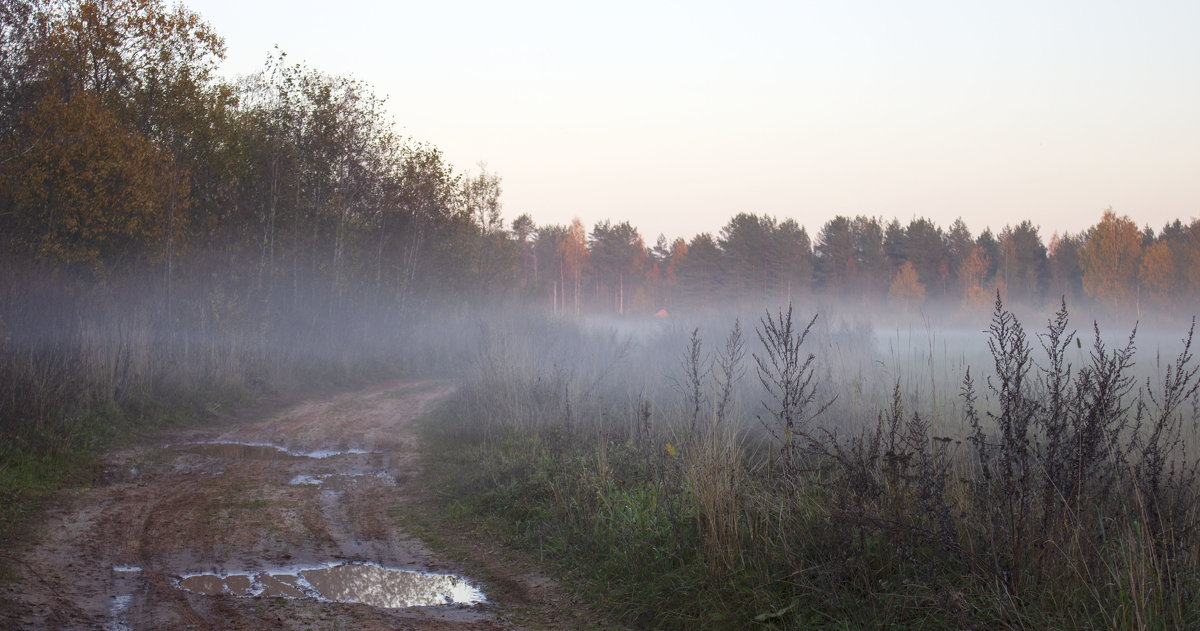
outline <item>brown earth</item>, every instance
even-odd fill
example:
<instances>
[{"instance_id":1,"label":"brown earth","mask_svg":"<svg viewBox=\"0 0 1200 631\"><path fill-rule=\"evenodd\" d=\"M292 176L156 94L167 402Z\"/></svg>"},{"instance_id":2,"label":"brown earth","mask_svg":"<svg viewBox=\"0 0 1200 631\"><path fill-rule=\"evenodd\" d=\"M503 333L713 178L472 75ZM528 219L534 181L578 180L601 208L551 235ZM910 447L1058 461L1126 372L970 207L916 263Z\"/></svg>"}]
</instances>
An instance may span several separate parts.
<instances>
[{"instance_id":1,"label":"brown earth","mask_svg":"<svg viewBox=\"0 0 1200 631\"><path fill-rule=\"evenodd\" d=\"M438 529L438 518L421 479L421 450L412 421L450 390L447 385L427 382L396 382L299 404L265 421L210 430L187 430L156 437L155 443L112 452L98 464L95 485L67 492L40 519L39 533L23 546L0 554L19 578L0 588L0 627L16 629L465 629L578 628L595 624L558 587L518 554L475 540L440 546L451 551L438 555L399 525L403 523ZM222 576L269 571L273 573L341 563L366 563L389 568L460 575L465 567L475 574L462 577L489 596L484 603L389 608L310 597L207 595L180 588L181 577L203 573ZM439 533L442 540L456 531L450 526Z\"/></svg>"}]
</instances>

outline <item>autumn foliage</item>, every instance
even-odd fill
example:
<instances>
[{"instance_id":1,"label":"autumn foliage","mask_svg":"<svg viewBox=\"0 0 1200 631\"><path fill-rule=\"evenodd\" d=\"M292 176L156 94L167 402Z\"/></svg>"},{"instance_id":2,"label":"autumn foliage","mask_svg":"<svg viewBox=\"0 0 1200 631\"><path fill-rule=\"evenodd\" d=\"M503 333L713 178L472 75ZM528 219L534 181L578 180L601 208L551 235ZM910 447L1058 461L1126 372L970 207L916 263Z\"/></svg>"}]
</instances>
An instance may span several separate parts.
<instances>
[{"instance_id":1,"label":"autumn foliage","mask_svg":"<svg viewBox=\"0 0 1200 631\"><path fill-rule=\"evenodd\" d=\"M377 95L364 83L290 63L282 51L269 59L259 74L234 84L214 76L225 45L197 13L156 0L93 0L50 4L5 0L0 143L0 240L7 263L36 264L91 283L119 273L155 277L165 296L219 269L232 283L225 295L269 295L275 309L347 304L348 295L399 313L443 301L516 300L562 314L689 312L732 303L747 306L821 295L871 307L898 303L906 310L948 306L974 313L1000 293L1010 304L1052 309L1063 296L1073 305L1096 305L1113 314L1154 317L1191 314L1200 290L1200 224L1175 222L1156 232L1108 208L1095 226L1074 234L1042 235L1030 220L973 233L962 219L945 228L924 217L902 222L867 216L836 216L810 231L796 219L739 211L717 232L684 237L642 235L629 220L540 226L526 214L505 223L498 174L457 171L433 146L398 137Z\"/></svg>"}]
</instances>

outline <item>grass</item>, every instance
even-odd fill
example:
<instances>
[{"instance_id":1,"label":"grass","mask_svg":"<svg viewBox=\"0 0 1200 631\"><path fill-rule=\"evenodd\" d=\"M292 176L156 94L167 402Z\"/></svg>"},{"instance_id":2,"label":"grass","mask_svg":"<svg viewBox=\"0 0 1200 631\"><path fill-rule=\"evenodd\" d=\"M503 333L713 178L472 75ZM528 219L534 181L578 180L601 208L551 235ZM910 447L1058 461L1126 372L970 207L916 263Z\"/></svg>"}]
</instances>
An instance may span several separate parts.
<instances>
[{"instance_id":1,"label":"grass","mask_svg":"<svg viewBox=\"0 0 1200 631\"><path fill-rule=\"evenodd\" d=\"M166 425L213 418L213 410L271 392L375 380L423 365L423 374L463 365L458 392L426 425L446 517L467 521L551 564L584 599L636 628L1123 628L1200 627L1200 520L1196 434L1198 374L1187 343L1176 359L1136 373L1133 341L1075 335L1063 312L1033 335L999 303L993 312L986 356L911 342L906 351L899 331L884 353L868 325L815 319L796 327L790 310L768 313L747 336L737 322L715 321L690 328L654 321L630 338L568 321L496 315L478 327L450 317L444 329L384 322L312 322L296 327L262 328L262 314L163 325L137 306L71 294L69 308L30 309L29 300L3 314L0 353L0 540L12 542L38 503L63 484L74 483L98 451ZM705 345L701 330L729 332L715 349Z\"/></svg>"},{"instance_id":2,"label":"grass","mask_svg":"<svg viewBox=\"0 0 1200 631\"><path fill-rule=\"evenodd\" d=\"M1186 338L1177 360L1153 382L1134 375L1132 343L1107 344L1097 330L1089 351L1069 327L1065 307L1040 334L1030 334L997 302L988 339L987 364L964 366L962 384L936 382L937 397L913 395L904 376L890 370L889 383L863 378L848 390L819 379L839 371L866 375L854 353L872 352L830 329L792 326L790 313L768 314L752 349L762 381L738 380L742 352L733 332L718 351L706 353L696 331L666 331L677 345L678 364L633 349L611 369L591 346L593 334L524 337L509 330L501 340L482 339L478 365L455 396L426 426L451 514L479 515L504 539L553 564L579 594L637 628L1108 628L1161 629L1195 627L1199 620L1200 549L1194 433L1197 375ZM836 364L821 361L818 352L835 342ZM919 383L942 370L929 360Z\"/></svg>"}]
</instances>

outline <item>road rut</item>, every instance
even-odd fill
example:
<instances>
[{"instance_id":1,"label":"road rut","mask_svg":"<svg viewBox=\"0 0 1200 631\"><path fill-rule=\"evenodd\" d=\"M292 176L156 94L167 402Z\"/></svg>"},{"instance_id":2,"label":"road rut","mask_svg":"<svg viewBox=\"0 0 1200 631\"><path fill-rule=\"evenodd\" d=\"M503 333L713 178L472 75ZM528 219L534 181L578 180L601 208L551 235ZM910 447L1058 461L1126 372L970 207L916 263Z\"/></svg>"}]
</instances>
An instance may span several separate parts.
<instances>
[{"instance_id":1,"label":"road rut","mask_svg":"<svg viewBox=\"0 0 1200 631\"><path fill-rule=\"evenodd\" d=\"M304 584L304 597L241 596L230 592L213 596L180 587L187 576L210 575L218 583L229 575L262 576L258 589L272 572L300 576L303 570L346 564L378 574L381 568L458 576L461 569L441 558L398 525L407 510L421 510L419 440L412 427L416 417L451 391L444 383L394 382L359 391L297 405L264 421L217 430L175 432L152 445L121 450L105 456L97 485L75 491L43 517L45 526L31 544L6 554L22 578L6 587L0 618L6 628L95 629L299 629L322 628L387 629L518 629L494 602L387 607L325 599L300 577L285 580ZM535 573L504 578L530 592L545 588L547 580ZM467 575L464 584L488 589Z\"/></svg>"}]
</instances>

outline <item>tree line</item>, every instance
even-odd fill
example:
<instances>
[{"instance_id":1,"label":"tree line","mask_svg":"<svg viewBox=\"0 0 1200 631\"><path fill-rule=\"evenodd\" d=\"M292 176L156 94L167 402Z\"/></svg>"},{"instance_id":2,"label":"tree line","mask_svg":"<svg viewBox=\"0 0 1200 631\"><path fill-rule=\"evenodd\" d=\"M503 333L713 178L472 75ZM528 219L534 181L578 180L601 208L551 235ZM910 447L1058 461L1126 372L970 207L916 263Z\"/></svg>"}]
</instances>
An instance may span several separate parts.
<instances>
[{"instance_id":1,"label":"tree line","mask_svg":"<svg viewBox=\"0 0 1200 631\"><path fill-rule=\"evenodd\" d=\"M526 214L504 226L499 175L458 171L431 145L399 136L385 112L385 101L361 80L325 74L275 53L259 73L232 82L215 75L225 43L197 13L157 0L0 1L0 240L8 269L38 268L65 282L103 285L130 278L154 289L164 310L215 309L212 299L185 305L194 288L220 289L228 304L257 304L274 313L325 312L369 308L398 319L433 304L468 304L479 300L518 299L560 313L688 311L719 303L757 303L818 294L916 310L929 301L985 308L998 292L1011 304L1092 303L1121 312L1191 313L1200 292L1200 223L1175 221L1156 232L1110 210L1085 232L1044 237L1030 220L974 235L960 218L946 229L925 218L833 217L812 236L796 220L739 212L719 232L647 243L630 222L539 226Z\"/></svg>"},{"instance_id":2,"label":"tree line","mask_svg":"<svg viewBox=\"0 0 1200 631\"><path fill-rule=\"evenodd\" d=\"M232 83L215 75L225 43L197 13L157 0L93 0L62 2L2 0L0 60L0 233L6 266L47 268L60 280L102 285L130 277L155 287L168 310L180 289L218 284L280 310L376 306L401 312L415 308L429 295L463 294L508 281L495 277L509 266L499 259L516 254L512 240L500 230L500 179L484 169L475 174L456 171L435 146L400 137L384 112L384 101L360 80L334 76L291 62L278 50L260 72Z\"/></svg>"},{"instance_id":3,"label":"tree line","mask_svg":"<svg viewBox=\"0 0 1200 631\"><path fill-rule=\"evenodd\" d=\"M1172 221L1157 232L1107 208L1096 224L1076 234L1053 234L1046 242L1031 220L974 235L961 218L945 229L926 218L914 218L906 225L895 219L837 216L825 222L813 238L793 220L739 212L716 235L705 233L668 243L663 235L649 248L630 225L597 224L585 243L581 225L528 228L516 233L524 254L522 282L542 294L559 296L556 308L569 310L581 290L594 308L651 312L661 309L695 309L714 302L781 303L797 296L825 295L863 305L917 309L930 302L974 312L987 309L998 294L1008 303L1040 308L1057 305L1063 297L1071 304L1096 306L1114 314L1167 316L1192 314L1200 293L1200 221Z\"/></svg>"}]
</instances>

